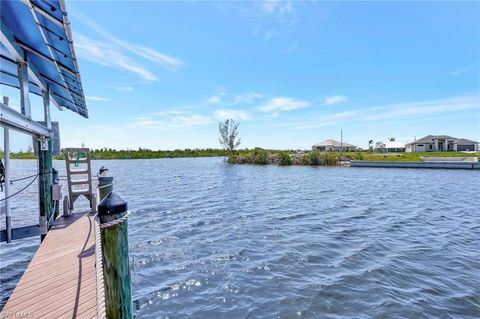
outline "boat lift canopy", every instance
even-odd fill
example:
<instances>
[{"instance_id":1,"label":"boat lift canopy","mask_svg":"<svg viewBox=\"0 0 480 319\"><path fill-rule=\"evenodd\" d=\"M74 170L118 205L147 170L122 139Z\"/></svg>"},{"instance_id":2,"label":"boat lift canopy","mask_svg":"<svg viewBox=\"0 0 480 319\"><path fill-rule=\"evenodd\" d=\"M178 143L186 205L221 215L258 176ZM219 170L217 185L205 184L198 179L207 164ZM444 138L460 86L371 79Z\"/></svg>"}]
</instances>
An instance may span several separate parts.
<instances>
[{"instance_id":1,"label":"boat lift canopy","mask_svg":"<svg viewBox=\"0 0 480 319\"><path fill-rule=\"evenodd\" d=\"M73 44L69 22L64 1L60 0L16 0L14 1L0 1L1 26L0 45L0 83L9 86L22 90L21 82L23 81L29 92L38 95L48 94L51 101L60 109L68 109L88 119L88 113ZM28 71L28 80L22 78L18 64L26 64Z\"/></svg>"},{"instance_id":2,"label":"boat lift canopy","mask_svg":"<svg viewBox=\"0 0 480 319\"><path fill-rule=\"evenodd\" d=\"M68 109L88 119L88 113L76 58L64 0L0 0L1 31L0 36L0 84L20 89L20 113L9 106L7 96L0 103L0 123L4 131L4 194L0 200L0 210L5 211L6 230L0 230L0 242L40 235L44 236L53 223L54 218L58 211L59 198L52 196L60 193L57 186L54 193L54 179L55 171L52 166L53 143L58 137L50 116L50 101L61 110ZM10 129L32 136L38 159L38 173L27 187L38 177L39 195L39 225L12 228L9 199L17 194L10 195L10 140L9 133ZM42 96L44 113L43 121L36 121L32 116L29 94L31 93Z\"/></svg>"}]
</instances>

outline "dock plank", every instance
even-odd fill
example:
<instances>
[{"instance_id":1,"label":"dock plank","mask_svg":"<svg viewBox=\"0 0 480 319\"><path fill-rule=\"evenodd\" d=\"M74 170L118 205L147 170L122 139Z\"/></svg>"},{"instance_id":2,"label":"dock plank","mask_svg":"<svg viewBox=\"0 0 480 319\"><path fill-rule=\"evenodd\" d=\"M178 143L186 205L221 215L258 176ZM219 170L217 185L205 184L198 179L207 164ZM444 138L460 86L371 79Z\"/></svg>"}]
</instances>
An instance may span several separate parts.
<instances>
[{"instance_id":1,"label":"dock plank","mask_svg":"<svg viewBox=\"0 0 480 319\"><path fill-rule=\"evenodd\" d=\"M44 239L9 299L0 314L3 317L54 318L96 318L97 305L95 254L95 236L93 216L85 213L76 213L69 217L59 217Z\"/></svg>"}]
</instances>

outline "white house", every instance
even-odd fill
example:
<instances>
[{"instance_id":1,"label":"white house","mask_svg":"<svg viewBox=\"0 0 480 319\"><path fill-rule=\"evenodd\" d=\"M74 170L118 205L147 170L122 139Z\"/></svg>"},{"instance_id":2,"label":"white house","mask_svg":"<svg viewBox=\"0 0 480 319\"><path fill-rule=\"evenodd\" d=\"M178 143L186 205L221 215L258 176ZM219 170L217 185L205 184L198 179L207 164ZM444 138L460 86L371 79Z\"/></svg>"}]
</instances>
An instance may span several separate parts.
<instances>
[{"instance_id":1,"label":"white house","mask_svg":"<svg viewBox=\"0 0 480 319\"><path fill-rule=\"evenodd\" d=\"M354 145L347 143L343 142L343 143L340 142L335 140L329 139L316 144L312 146L312 150L325 151L352 151L358 148Z\"/></svg>"},{"instance_id":2,"label":"white house","mask_svg":"<svg viewBox=\"0 0 480 319\"><path fill-rule=\"evenodd\" d=\"M376 143L376 146L375 151L380 152L404 152L406 151L406 147L403 143L395 141L388 141L386 142L380 142Z\"/></svg>"},{"instance_id":3,"label":"white house","mask_svg":"<svg viewBox=\"0 0 480 319\"><path fill-rule=\"evenodd\" d=\"M445 135L429 135L414 141L406 145L406 151L409 152L448 151L479 151L479 143L475 141L462 138L458 138Z\"/></svg>"}]
</instances>

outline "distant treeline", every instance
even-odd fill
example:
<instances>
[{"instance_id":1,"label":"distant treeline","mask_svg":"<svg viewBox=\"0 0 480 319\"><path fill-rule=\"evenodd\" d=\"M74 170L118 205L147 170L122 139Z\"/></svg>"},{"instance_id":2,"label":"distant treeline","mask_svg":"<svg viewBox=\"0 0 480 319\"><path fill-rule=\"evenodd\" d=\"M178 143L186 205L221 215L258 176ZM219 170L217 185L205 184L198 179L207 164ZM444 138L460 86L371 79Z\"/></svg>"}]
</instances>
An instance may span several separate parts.
<instances>
[{"instance_id":1,"label":"distant treeline","mask_svg":"<svg viewBox=\"0 0 480 319\"><path fill-rule=\"evenodd\" d=\"M245 149L237 150L228 155L226 150L209 148L203 149L198 149L154 150L140 148L136 150L117 150L109 148L93 149L91 155L93 159L141 159L164 158L228 156L228 162L234 164L260 164L295 165L335 165L341 153L335 152L301 151L286 150L288 151L263 149L258 147L253 149ZM344 160L352 159L356 160L379 161L421 161L421 157L426 156L473 156L480 157L480 152L467 154L462 152L445 151L445 152L378 153L364 150L364 151L343 152ZM33 152L11 152L11 159L35 159L36 157ZM54 156L54 159L64 159L64 154ZM0 151L0 157L3 158L3 152Z\"/></svg>"},{"instance_id":2,"label":"distant treeline","mask_svg":"<svg viewBox=\"0 0 480 319\"><path fill-rule=\"evenodd\" d=\"M91 150L91 155L92 159L141 159L164 158L196 157L206 157L227 156L227 150L210 148L202 149L187 149L165 150L153 150L144 148L140 148L136 150L117 150L109 148L104 148L100 149L95 149ZM10 158L15 159L35 159L36 157L33 152L25 152L22 151L18 152L10 152ZM246 154L250 152L249 148L236 151L237 154ZM54 156L54 159L64 159L63 150L61 155ZM3 159L3 152L0 152L0 155Z\"/></svg>"}]
</instances>

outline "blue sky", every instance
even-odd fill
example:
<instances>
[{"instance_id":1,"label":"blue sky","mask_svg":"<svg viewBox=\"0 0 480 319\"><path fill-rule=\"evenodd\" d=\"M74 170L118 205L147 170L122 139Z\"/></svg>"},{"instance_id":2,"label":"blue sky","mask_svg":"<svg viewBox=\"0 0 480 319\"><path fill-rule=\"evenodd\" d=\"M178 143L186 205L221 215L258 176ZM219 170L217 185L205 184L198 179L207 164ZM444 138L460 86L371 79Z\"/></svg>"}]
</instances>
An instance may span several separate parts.
<instances>
[{"instance_id":1,"label":"blue sky","mask_svg":"<svg viewBox=\"0 0 480 319\"><path fill-rule=\"evenodd\" d=\"M135 148L142 147L161 149L218 147L218 120L230 117L239 121L242 147L254 147L303 149L328 138L339 139L341 128L346 141L365 148L369 140L380 141L393 136L403 143L430 134L443 134L480 140L480 2L299 2L154 2L66 1L90 116L88 121L68 111L53 110L52 117L60 122L62 146L78 146L83 142L89 147ZM41 99L32 97L34 116L41 117ZM2 87L2 95L10 95L12 104L18 103L18 93ZM31 139L15 137L16 144L25 150Z\"/></svg>"}]
</instances>

